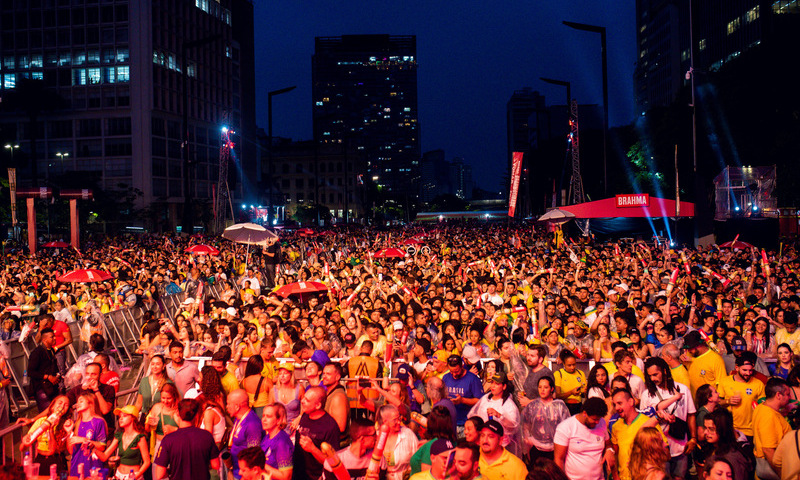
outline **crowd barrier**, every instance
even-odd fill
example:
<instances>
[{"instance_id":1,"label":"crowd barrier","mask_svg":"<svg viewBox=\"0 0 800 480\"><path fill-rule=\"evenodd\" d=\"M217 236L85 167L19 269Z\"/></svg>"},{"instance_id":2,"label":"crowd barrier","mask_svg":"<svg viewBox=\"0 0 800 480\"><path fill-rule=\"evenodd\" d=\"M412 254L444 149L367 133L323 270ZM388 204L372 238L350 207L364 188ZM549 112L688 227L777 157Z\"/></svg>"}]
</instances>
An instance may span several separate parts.
<instances>
[{"instance_id":1,"label":"crowd barrier","mask_svg":"<svg viewBox=\"0 0 800 480\"><path fill-rule=\"evenodd\" d=\"M147 311L152 311L158 316L163 315L173 321L178 312L185 297L184 291L170 295L163 295L156 301L128 308L116 310L103 315L103 329L107 347L116 358L120 365L127 365L132 362L140 340L140 335L143 325L142 319ZM9 389L9 399L11 410L15 415L35 404L35 400L27 391L28 381L27 374L28 360L30 353L36 346L32 333L22 342L15 340L3 342L8 346L10 353L8 361L11 378ZM67 347L67 364L74 363L81 353L80 322L72 322L68 324L73 338L73 344ZM204 294L216 299L220 298L221 287L218 283L214 285L206 285Z\"/></svg>"}]
</instances>

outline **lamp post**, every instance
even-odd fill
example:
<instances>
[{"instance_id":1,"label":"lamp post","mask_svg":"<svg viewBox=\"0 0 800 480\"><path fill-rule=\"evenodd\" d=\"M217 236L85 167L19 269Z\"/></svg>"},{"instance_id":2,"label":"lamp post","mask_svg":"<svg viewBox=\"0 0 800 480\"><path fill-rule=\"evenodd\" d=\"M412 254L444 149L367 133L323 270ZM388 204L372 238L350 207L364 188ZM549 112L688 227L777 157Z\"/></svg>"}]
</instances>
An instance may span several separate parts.
<instances>
[{"instance_id":1,"label":"lamp post","mask_svg":"<svg viewBox=\"0 0 800 480\"><path fill-rule=\"evenodd\" d=\"M221 38L221 35L217 34L192 41L184 41L181 46L181 73L182 103L182 126L183 136L182 149L184 205L182 223L182 231L189 235L193 234L194 218L192 204L192 194L190 188L190 162L188 149L189 145L189 137L188 116L189 112L188 77L187 60L186 58L188 50L209 44Z\"/></svg>"},{"instance_id":2,"label":"lamp post","mask_svg":"<svg viewBox=\"0 0 800 480\"><path fill-rule=\"evenodd\" d=\"M4 145L4 148L10 151L11 158L11 162L13 165L13 159L15 150L19 149L21 147L17 144L9 144L11 143Z\"/></svg>"},{"instance_id":3,"label":"lamp post","mask_svg":"<svg viewBox=\"0 0 800 480\"><path fill-rule=\"evenodd\" d=\"M554 79L542 77L539 78L546 83L566 87L566 101L565 105L566 111L566 117L569 125L569 123L571 112L571 105L572 101L571 92L571 83L568 81ZM559 203L563 206L565 200L560 198L561 192L563 189L563 176L564 169L562 166L562 173L561 177L559 181L559 188L558 195L561 201ZM554 207L557 205L553 205Z\"/></svg>"},{"instance_id":4,"label":"lamp post","mask_svg":"<svg viewBox=\"0 0 800 480\"><path fill-rule=\"evenodd\" d=\"M608 118L608 90L607 67L607 48L606 27L566 21L562 21L563 24L574 29L595 33L599 33L601 37L601 51L602 73L603 105L603 112L604 116L603 125L603 181L604 193L606 196L608 192L607 179L607 139L609 119Z\"/></svg>"},{"instance_id":5,"label":"lamp post","mask_svg":"<svg viewBox=\"0 0 800 480\"><path fill-rule=\"evenodd\" d=\"M268 174L268 183L269 187L268 200L267 225L271 225L271 221L273 204L273 176L272 169L273 147L273 136L272 101L273 97L282 94L287 93L295 89L297 86L292 86L268 92Z\"/></svg>"}]
</instances>

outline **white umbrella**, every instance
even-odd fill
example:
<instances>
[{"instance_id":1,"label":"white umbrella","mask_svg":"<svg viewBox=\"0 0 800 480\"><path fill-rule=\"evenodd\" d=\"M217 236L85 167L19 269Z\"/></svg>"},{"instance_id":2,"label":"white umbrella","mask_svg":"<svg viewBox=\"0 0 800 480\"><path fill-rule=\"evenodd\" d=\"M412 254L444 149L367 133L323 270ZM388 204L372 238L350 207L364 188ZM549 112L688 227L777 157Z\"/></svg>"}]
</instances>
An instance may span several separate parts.
<instances>
[{"instance_id":1,"label":"white umbrella","mask_svg":"<svg viewBox=\"0 0 800 480\"><path fill-rule=\"evenodd\" d=\"M537 219L540 221L548 221L552 223L559 224L565 223L574 218L576 218L574 214L568 211L559 209L552 209Z\"/></svg>"},{"instance_id":2,"label":"white umbrella","mask_svg":"<svg viewBox=\"0 0 800 480\"><path fill-rule=\"evenodd\" d=\"M222 235L223 238L239 243L250 245L266 245L267 240L272 239L276 239L277 235L260 225L252 223L243 223L239 224L235 224L225 229Z\"/></svg>"}]
</instances>

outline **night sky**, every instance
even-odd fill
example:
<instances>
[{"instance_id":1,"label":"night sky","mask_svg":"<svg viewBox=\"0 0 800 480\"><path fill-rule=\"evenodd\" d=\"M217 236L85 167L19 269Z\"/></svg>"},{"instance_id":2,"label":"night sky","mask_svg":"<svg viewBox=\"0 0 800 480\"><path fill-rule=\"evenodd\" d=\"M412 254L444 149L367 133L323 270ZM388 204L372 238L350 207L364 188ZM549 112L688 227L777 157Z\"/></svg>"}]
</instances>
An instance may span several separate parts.
<instances>
[{"instance_id":1,"label":"night sky","mask_svg":"<svg viewBox=\"0 0 800 480\"><path fill-rule=\"evenodd\" d=\"M498 190L506 167L506 103L514 91L529 86L545 95L547 104L563 104L566 93L562 87L545 84L538 79L543 76L572 82L572 94L581 104L602 103L600 35L571 29L561 24L562 20L605 26L608 32L610 122L612 126L629 123L633 116L633 74L636 49L634 1L628 0L509 0L494 2L471 0L452 1L430 0L349 0L337 1L303 0L255 1L255 16L257 124L267 130L267 92L296 84L296 90L273 99L273 134L298 140L311 139L311 63L315 37L360 34L417 35L419 118L421 133L421 152L442 148L447 158L462 157L472 166L477 187Z\"/></svg>"}]
</instances>

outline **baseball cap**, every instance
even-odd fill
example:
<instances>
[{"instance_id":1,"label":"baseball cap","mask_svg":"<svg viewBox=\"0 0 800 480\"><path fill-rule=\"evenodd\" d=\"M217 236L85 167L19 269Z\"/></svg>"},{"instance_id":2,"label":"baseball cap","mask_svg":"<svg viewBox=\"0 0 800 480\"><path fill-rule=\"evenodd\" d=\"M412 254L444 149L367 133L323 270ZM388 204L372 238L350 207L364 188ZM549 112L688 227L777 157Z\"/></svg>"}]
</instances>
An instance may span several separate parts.
<instances>
[{"instance_id":1,"label":"baseball cap","mask_svg":"<svg viewBox=\"0 0 800 480\"><path fill-rule=\"evenodd\" d=\"M504 430L502 425L497 421L492 419L484 423L483 430L488 430L493 433L501 437L504 435Z\"/></svg>"},{"instance_id":2,"label":"baseball cap","mask_svg":"<svg viewBox=\"0 0 800 480\"><path fill-rule=\"evenodd\" d=\"M283 362L278 365L277 369L279 370L284 369L290 372L294 372L295 368L294 364L290 362Z\"/></svg>"},{"instance_id":3,"label":"baseball cap","mask_svg":"<svg viewBox=\"0 0 800 480\"><path fill-rule=\"evenodd\" d=\"M619 292L617 290L611 289L609 290L608 290L606 294L607 296L614 295L619 295Z\"/></svg>"},{"instance_id":4,"label":"baseball cap","mask_svg":"<svg viewBox=\"0 0 800 480\"><path fill-rule=\"evenodd\" d=\"M397 369L397 377L401 382L406 383L411 373L411 367L407 364L400 364Z\"/></svg>"},{"instance_id":5,"label":"baseball cap","mask_svg":"<svg viewBox=\"0 0 800 480\"><path fill-rule=\"evenodd\" d=\"M701 336L700 331L694 330L687 333L684 337L684 347L688 349L696 348L697 347L704 343Z\"/></svg>"},{"instance_id":6,"label":"baseball cap","mask_svg":"<svg viewBox=\"0 0 800 480\"><path fill-rule=\"evenodd\" d=\"M237 312L237 310L233 307L229 307L226 309L226 313L231 316L236 316Z\"/></svg>"},{"instance_id":7,"label":"baseball cap","mask_svg":"<svg viewBox=\"0 0 800 480\"><path fill-rule=\"evenodd\" d=\"M315 350L311 357L311 360L316 362L320 364L323 368L324 366L331 362L330 358L326 352L322 350Z\"/></svg>"},{"instance_id":8,"label":"baseball cap","mask_svg":"<svg viewBox=\"0 0 800 480\"><path fill-rule=\"evenodd\" d=\"M738 351L745 350L747 348L745 339L741 336L736 335L738 336L733 337L730 343L732 350Z\"/></svg>"},{"instance_id":9,"label":"baseball cap","mask_svg":"<svg viewBox=\"0 0 800 480\"><path fill-rule=\"evenodd\" d=\"M615 288L619 288L625 292L628 292L629 290L629 286L625 283L621 283L617 285L616 284Z\"/></svg>"},{"instance_id":10,"label":"baseball cap","mask_svg":"<svg viewBox=\"0 0 800 480\"><path fill-rule=\"evenodd\" d=\"M132 405L127 405L120 408L114 409L114 414L118 416L124 413L132 416L137 419L139 415L139 410L136 406Z\"/></svg>"},{"instance_id":11,"label":"baseball cap","mask_svg":"<svg viewBox=\"0 0 800 480\"><path fill-rule=\"evenodd\" d=\"M430 456L436 456L451 450L455 448L454 444L448 439L441 438L436 440L431 444L430 451Z\"/></svg>"},{"instance_id":12,"label":"baseball cap","mask_svg":"<svg viewBox=\"0 0 800 480\"><path fill-rule=\"evenodd\" d=\"M393 323L393 329L396 330L402 330L404 326L403 322L398 320Z\"/></svg>"},{"instance_id":13,"label":"baseball cap","mask_svg":"<svg viewBox=\"0 0 800 480\"><path fill-rule=\"evenodd\" d=\"M588 330L588 326L587 325L584 321L580 320L576 320L574 323L574 327L578 327L584 330Z\"/></svg>"},{"instance_id":14,"label":"baseball cap","mask_svg":"<svg viewBox=\"0 0 800 480\"><path fill-rule=\"evenodd\" d=\"M356 342L356 338L354 334L352 333L347 333L344 338L344 342L347 344L353 343Z\"/></svg>"},{"instance_id":15,"label":"baseball cap","mask_svg":"<svg viewBox=\"0 0 800 480\"><path fill-rule=\"evenodd\" d=\"M502 372L497 372L488 380L490 380L495 383L505 383L507 379L507 377L506 373L501 371Z\"/></svg>"}]
</instances>

